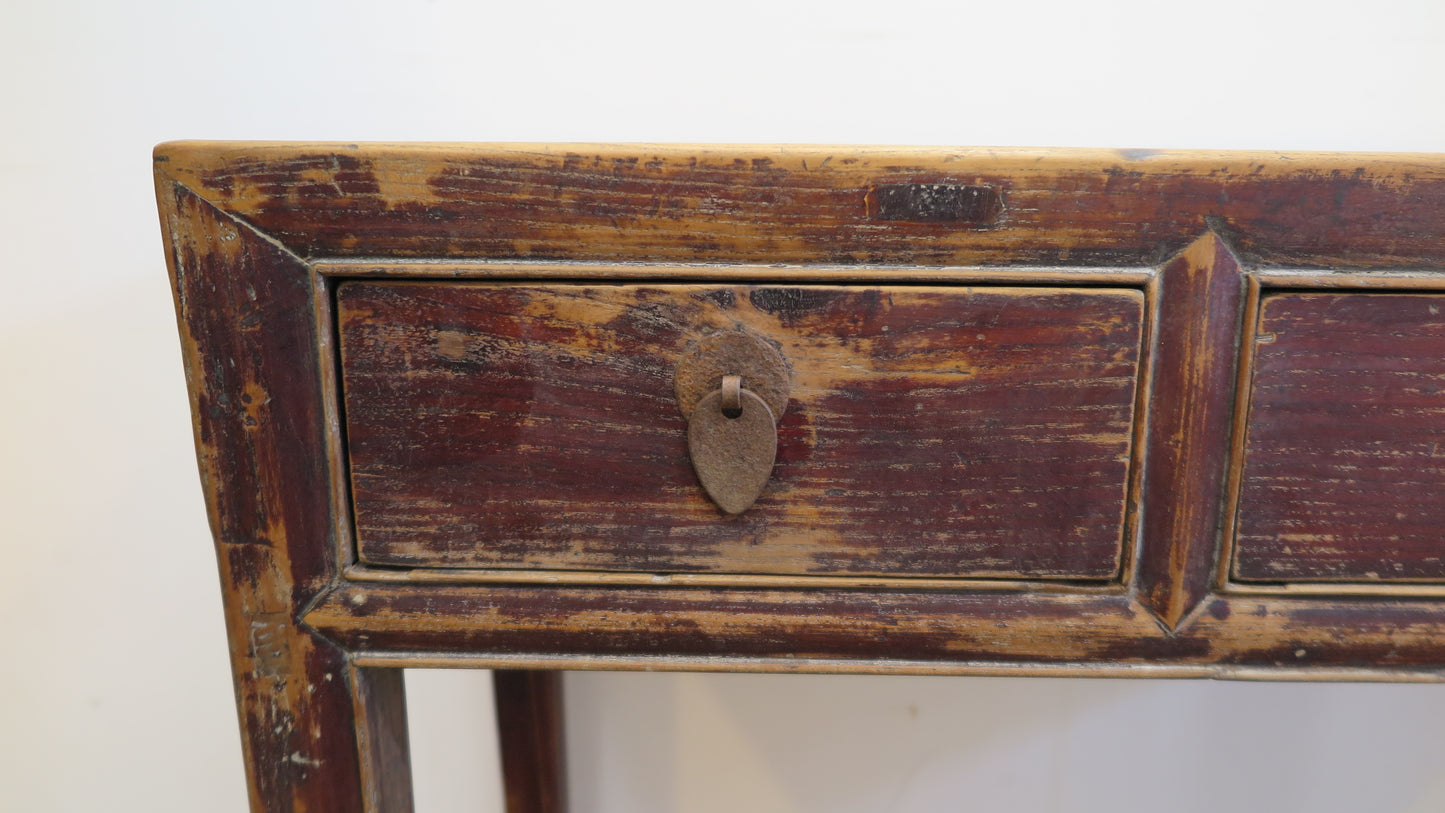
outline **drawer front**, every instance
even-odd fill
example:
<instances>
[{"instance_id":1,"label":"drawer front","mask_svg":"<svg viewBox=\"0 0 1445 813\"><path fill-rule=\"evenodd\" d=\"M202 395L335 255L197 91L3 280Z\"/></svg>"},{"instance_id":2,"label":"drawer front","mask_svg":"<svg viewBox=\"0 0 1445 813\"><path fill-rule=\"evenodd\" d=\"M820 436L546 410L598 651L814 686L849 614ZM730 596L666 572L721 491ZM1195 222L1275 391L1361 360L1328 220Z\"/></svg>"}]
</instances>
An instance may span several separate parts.
<instances>
[{"instance_id":1,"label":"drawer front","mask_svg":"<svg viewBox=\"0 0 1445 813\"><path fill-rule=\"evenodd\" d=\"M1144 302L1136 290L984 287L543 284L436 281L348 281L336 289L345 419L358 556L369 564L417 567L1089 579L1110 580L1118 573L1125 525ZM701 490L688 458L687 425L674 394L673 371L690 346L709 333L742 328L777 346L791 368L791 397L778 425L777 461L760 499L740 516L723 515Z\"/></svg>"},{"instance_id":2,"label":"drawer front","mask_svg":"<svg viewBox=\"0 0 1445 813\"><path fill-rule=\"evenodd\" d=\"M1424 294L1282 293L1266 297L1261 305L1235 542L1234 578L1249 581L1436 581L1445 579L1445 346L1445 296Z\"/></svg>"}]
</instances>

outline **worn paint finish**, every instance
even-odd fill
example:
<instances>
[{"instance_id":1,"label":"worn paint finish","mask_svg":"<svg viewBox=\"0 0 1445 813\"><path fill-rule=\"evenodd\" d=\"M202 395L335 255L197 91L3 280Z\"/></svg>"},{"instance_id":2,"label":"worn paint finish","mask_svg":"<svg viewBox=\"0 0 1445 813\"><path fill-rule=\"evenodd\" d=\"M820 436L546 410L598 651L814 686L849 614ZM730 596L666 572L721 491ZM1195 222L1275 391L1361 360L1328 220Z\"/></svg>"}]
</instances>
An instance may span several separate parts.
<instances>
[{"instance_id":1,"label":"worn paint finish","mask_svg":"<svg viewBox=\"0 0 1445 813\"><path fill-rule=\"evenodd\" d=\"M155 174L195 420L198 456L219 561L253 809L275 811L409 810L400 666L472 664L604 668L1445 680L1445 579L1429 528L1439 525L1434 441L1443 336L1432 308L1445 275L1445 159L1439 156L622 145L310 145L191 143L158 147ZM746 516L721 519L692 482L671 375L691 336L740 325L775 340L794 368L774 478ZM1065 483L1080 498L1059 511L1007 504L1008 495L1044 492ZM1241 349L1241 317L1264 287L1258 344ZM493 504L502 533L457 532ZM607 508L652 493L651 521ZM485 480L479 451L514 458ZM539 415L551 429L542 446L523 444ZM588 437L570 465L558 443ZM479 375L506 386L465 391Z\"/></svg>"},{"instance_id":2,"label":"worn paint finish","mask_svg":"<svg viewBox=\"0 0 1445 813\"><path fill-rule=\"evenodd\" d=\"M1238 261L1220 238L1211 231L1163 267L1150 403L1139 581L1142 601L1171 629L1205 596L1218 544L1220 521L1224 507L1238 346L1241 333L1244 280Z\"/></svg>"},{"instance_id":3,"label":"worn paint finish","mask_svg":"<svg viewBox=\"0 0 1445 813\"><path fill-rule=\"evenodd\" d=\"M1248 261L1278 264L1403 265L1410 259L1445 260L1445 225L1434 213L1445 208L1445 169L1432 157L1403 155L1074 151L1009 149L920 150L850 147L711 147L652 145L313 145L239 144L172 145L162 152L186 157L172 172L223 208L255 224L302 256L480 257L581 260L971 264L1153 264L1165 260L1213 223ZM957 184L997 189L1005 208L989 229L952 221L880 220L870 217L869 191L893 184Z\"/></svg>"},{"instance_id":4,"label":"worn paint finish","mask_svg":"<svg viewBox=\"0 0 1445 813\"><path fill-rule=\"evenodd\" d=\"M1255 581L1443 581L1445 573L1445 401L1445 296L1426 294L1298 293L1272 293L1263 299L1259 320L1235 548L1235 577Z\"/></svg>"},{"instance_id":5,"label":"worn paint finish","mask_svg":"<svg viewBox=\"0 0 1445 813\"><path fill-rule=\"evenodd\" d=\"M1172 669L1172 676L1229 677L1234 667L1276 671L1284 679L1290 669L1400 670L1445 680L1445 614L1437 602L1405 601L1344 602L1324 597L1211 596L1173 632L1164 634L1149 610L1125 596L962 593L851 590L847 591L698 590L663 587L637 589L437 586L423 595L400 584L369 584L346 587L324 598L307 617L307 623L369 658L403 655L429 660L469 654L546 654L595 661L606 668L651 669L657 661L714 662L724 669L788 661L805 670L809 661L831 664L825 671L926 672L935 667L959 674L1001 663L1062 667L1066 673L1086 675L1101 667L1137 665Z\"/></svg>"},{"instance_id":6,"label":"worn paint finish","mask_svg":"<svg viewBox=\"0 0 1445 813\"><path fill-rule=\"evenodd\" d=\"M531 567L569 570L920 575L1109 579L1117 575L1128 481L1143 299L1137 290L1018 288L511 285L345 282L338 305L352 483L360 556L371 564L458 567ZM776 343L792 368L790 404L778 428L777 462L761 498L741 516L724 517L696 484L671 382L678 361L701 336L741 326Z\"/></svg>"},{"instance_id":7,"label":"worn paint finish","mask_svg":"<svg viewBox=\"0 0 1445 813\"><path fill-rule=\"evenodd\" d=\"M920 223L931 222L943 222L980 227L992 225L1002 213L1004 206L998 190L992 187L945 184L916 183L912 184L886 184L871 188L865 197L869 216L876 220Z\"/></svg>"},{"instance_id":8,"label":"worn paint finish","mask_svg":"<svg viewBox=\"0 0 1445 813\"><path fill-rule=\"evenodd\" d=\"M364 811L391 813L413 813L412 787L403 670L359 666L351 665L348 680L354 702L354 715L358 751L361 757L360 772Z\"/></svg>"},{"instance_id":9,"label":"worn paint finish","mask_svg":"<svg viewBox=\"0 0 1445 813\"><path fill-rule=\"evenodd\" d=\"M436 585L423 592L394 583L346 587L324 598L306 617L307 623L350 648L376 654L410 647L416 653L487 652L581 654L625 662L640 656L747 658L847 659L861 666L890 658L943 662L1003 660L1066 664L1125 658L1146 659L1182 646L1204 656L1205 640L1181 641L1160 637L1153 617L1124 595L944 592L938 591L695 589L668 587L629 588L508 586L472 587Z\"/></svg>"},{"instance_id":10,"label":"worn paint finish","mask_svg":"<svg viewBox=\"0 0 1445 813\"><path fill-rule=\"evenodd\" d=\"M300 612L330 584L337 570L324 450L316 336L311 324L309 276L305 265L285 250L165 177L158 178L158 197L167 238L195 425L197 453L218 555L252 805L257 811L363 810L352 691L345 652L299 625ZM374 702L400 702L399 692Z\"/></svg>"}]
</instances>

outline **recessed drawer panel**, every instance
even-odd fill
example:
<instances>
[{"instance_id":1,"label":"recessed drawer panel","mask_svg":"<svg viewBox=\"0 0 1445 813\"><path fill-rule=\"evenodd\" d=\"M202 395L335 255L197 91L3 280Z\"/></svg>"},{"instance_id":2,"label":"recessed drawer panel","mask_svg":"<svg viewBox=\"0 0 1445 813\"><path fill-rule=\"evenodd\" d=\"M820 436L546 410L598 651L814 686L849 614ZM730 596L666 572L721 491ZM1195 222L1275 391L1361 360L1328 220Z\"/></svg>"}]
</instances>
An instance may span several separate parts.
<instances>
[{"instance_id":1,"label":"recessed drawer panel","mask_svg":"<svg viewBox=\"0 0 1445 813\"><path fill-rule=\"evenodd\" d=\"M350 281L337 289L344 405L358 556L366 563L397 566L624 571L1110 579L1118 572L1124 534L1144 297L1135 290L978 287L541 284L456 282ZM722 514L702 490L688 458L687 425L674 393L674 371L689 348L709 333L741 329L775 344L790 368L790 398L777 426L777 461L760 499L739 516Z\"/></svg>"},{"instance_id":2,"label":"recessed drawer panel","mask_svg":"<svg viewBox=\"0 0 1445 813\"><path fill-rule=\"evenodd\" d=\"M1262 300L1236 534L1234 572L1237 579L1256 581L1430 581L1445 579L1445 296L1424 294L1278 293Z\"/></svg>"}]
</instances>

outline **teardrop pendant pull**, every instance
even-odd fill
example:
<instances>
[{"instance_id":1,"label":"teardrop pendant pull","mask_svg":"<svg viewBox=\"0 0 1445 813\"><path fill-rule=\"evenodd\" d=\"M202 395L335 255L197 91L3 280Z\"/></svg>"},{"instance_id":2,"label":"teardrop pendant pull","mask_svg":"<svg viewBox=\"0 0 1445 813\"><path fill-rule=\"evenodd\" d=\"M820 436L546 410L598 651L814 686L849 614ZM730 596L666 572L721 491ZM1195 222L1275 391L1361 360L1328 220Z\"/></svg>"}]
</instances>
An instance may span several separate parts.
<instances>
[{"instance_id":1,"label":"teardrop pendant pull","mask_svg":"<svg viewBox=\"0 0 1445 813\"><path fill-rule=\"evenodd\" d=\"M722 387L703 397L689 415L688 442L692 465L704 490L725 514L734 515L743 513L758 499L770 478L776 455L777 443L776 421L770 408L759 396L743 388L739 376L724 376Z\"/></svg>"}]
</instances>

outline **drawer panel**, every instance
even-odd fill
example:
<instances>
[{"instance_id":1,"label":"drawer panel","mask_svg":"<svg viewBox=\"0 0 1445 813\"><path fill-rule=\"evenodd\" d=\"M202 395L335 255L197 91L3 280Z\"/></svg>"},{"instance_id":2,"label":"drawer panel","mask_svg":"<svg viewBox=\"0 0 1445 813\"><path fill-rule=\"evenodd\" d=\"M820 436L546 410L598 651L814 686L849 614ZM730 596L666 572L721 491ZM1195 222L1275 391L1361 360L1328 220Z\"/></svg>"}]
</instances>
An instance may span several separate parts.
<instances>
[{"instance_id":1,"label":"drawer panel","mask_svg":"<svg viewBox=\"0 0 1445 813\"><path fill-rule=\"evenodd\" d=\"M1425 294L1278 293L1262 300L1236 528L1234 576L1245 581L1434 581L1445 579L1445 344L1445 296Z\"/></svg>"},{"instance_id":2,"label":"drawer panel","mask_svg":"<svg viewBox=\"0 0 1445 813\"><path fill-rule=\"evenodd\" d=\"M366 563L397 566L624 571L1108 579L1117 576L1124 534L1144 300L1136 290L998 287L555 284L356 280L337 288L345 420L358 555ZM685 422L674 396L673 370L690 345L708 333L741 327L776 344L791 366L791 400L779 424L777 463L761 499L740 517L723 516L702 491L689 463Z\"/></svg>"}]
</instances>

